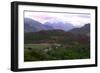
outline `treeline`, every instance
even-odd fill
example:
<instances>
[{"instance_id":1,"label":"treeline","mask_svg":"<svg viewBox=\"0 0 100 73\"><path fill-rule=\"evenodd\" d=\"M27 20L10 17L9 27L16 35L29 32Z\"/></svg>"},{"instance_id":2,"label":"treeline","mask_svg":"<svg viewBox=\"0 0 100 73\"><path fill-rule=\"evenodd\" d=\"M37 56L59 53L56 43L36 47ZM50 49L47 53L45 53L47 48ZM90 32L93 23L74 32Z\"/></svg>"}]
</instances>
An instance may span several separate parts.
<instances>
[{"instance_id":1,"label":"treeline","mask_svg":"<svg viewBox=\"0 0 100 73\"><path fill-rule=\"evenodd\" d=\"M90 41L89 42L90 38L88 36L80 34L76 34L76 35L72 33L66 32L65 32L62 30L50 30L52 31L48 30L50 31L46 31L34 32L28 32L24 33L24 43L27 44L41 43L60 43L61 44L72 43L79 44L77 43L84 44L88 44Z\"/></svg>"}]
</instances>

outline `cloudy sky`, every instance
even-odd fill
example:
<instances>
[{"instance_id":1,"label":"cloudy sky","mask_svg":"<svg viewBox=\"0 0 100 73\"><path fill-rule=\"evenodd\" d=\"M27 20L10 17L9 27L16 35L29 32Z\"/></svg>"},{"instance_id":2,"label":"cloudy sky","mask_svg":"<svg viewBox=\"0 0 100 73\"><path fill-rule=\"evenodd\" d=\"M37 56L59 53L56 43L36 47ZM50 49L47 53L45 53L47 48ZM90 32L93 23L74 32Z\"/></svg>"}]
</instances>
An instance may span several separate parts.
<instances>
[{"instance_id":1,"label":"cloudy sky","mask_svg":"<svg viewBox=\"0 0 100 73\"><path fill-rule=\"evenodd\" d=\"M84 14L72 13L60 13L46 12L33 12L25 11L24 16L26 18L30 18L40 22L40 23L51 22L51 23L60 21L64 23L72 23L74 27L75 26L80 26L78 27L82 26L87 23L91 23L90 22L91 19L90 14L86 14L82 13Z\"/></svg>"}]
</instances>

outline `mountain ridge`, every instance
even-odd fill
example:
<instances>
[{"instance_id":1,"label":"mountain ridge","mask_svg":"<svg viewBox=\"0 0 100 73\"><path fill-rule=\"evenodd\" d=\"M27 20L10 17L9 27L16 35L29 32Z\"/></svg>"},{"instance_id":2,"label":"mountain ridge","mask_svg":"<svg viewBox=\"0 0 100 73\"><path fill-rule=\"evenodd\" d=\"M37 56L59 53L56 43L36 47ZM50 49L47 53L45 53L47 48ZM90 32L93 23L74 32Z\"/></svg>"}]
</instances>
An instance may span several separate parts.
<instances>
[{"instance_id":1,"label":"mountain ridge","mask_svg":"<svg viewBox=\"0 0 100 73\"><path fill-rule=\"evenodd\" d=\"M43 24L30 18L24 18L24 31L27 32L37 32L43 30L56 30L54 29L61 30L68 31L74 28L76 28L70 23L65 23L61 22L51 23L47 22Z\"/></svg>"},{"instance_id":2,"label":"mountain ridge","mask_svg":"<svg viewBox=\"0 0 100 73\"><path fill-rule=\"evenodd\" d=\"M74 28L71 30L67 32L70 32L74 34L84 34L88 36L90 36L90 23L86 24L82 27L80 28Z\"/></svg>"}]
</instances>

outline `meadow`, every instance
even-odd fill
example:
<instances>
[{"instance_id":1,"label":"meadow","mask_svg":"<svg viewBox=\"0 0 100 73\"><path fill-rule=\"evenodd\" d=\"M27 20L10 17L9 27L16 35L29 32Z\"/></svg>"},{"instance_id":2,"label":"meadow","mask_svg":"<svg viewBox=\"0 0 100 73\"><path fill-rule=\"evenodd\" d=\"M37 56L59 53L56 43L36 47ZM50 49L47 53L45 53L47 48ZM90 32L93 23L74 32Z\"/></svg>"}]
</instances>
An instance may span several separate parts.
<instances>
[{"instance_id":1,"label":"meadow","mask_svg":"<svg viewBox=\"0 0 100 73\"><path fill-rule=\"evenodd\" d=\"M63 44L52 44L42 43L40 44L25 44L24 47L25 51L24 49L24 61L40 61L55 60L66 60L81 59L86 59L90 58L90 48L89 50L90 46L85 44L86 45L80 44L74 44L73 46L69 46L66 44L67 45Z\"/></svg>"}]
</instances>

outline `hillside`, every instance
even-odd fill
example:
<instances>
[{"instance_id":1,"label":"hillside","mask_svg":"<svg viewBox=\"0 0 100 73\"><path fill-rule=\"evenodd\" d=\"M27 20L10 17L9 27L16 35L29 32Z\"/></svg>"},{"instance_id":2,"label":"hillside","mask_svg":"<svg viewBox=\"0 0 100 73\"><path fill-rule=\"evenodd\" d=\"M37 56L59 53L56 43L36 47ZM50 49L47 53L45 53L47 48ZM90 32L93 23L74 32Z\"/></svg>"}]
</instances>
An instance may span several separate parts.
<instances>
[{"instance_id":1,"label":"hillside","mask_svg":"<svg viewBox=\"0 0 100 73\"><path fill-rule=\"evenodd\" d=\"M27 32L37 32L42 30L46 30L46 27L45 26L41 26L43 25L39 22L29 18L25 18L24 21L24 31Z\"/></svg>"},{"instance_id":2,"label":"hillside","mask_svg":"<svg viewBox=\"0 0 100 73\"><path fill-rule=\"evenodd\" d=\"M79 28L74 28L71 30L67 32L70 32L74 34L81 34L88 35L89 37L90 33L90 24L85 24L83 27Z\"/></svg>"},{"instance_id":3,"label":"hillside","mask_svg":"<svg viewBox=\"0 0 100 73\"><path fill-rule=\"evenodd\" d=\"M50 30L46 31L32 32L24 33L25 36L24 37L25 43L64 43L69 42L67 43L74 42L84 43L84 44L89 42L89 37L84 35L85 36L81 35L77 35L67 32L66 32L62 30Z\"/></svg>"}]
</instances>

